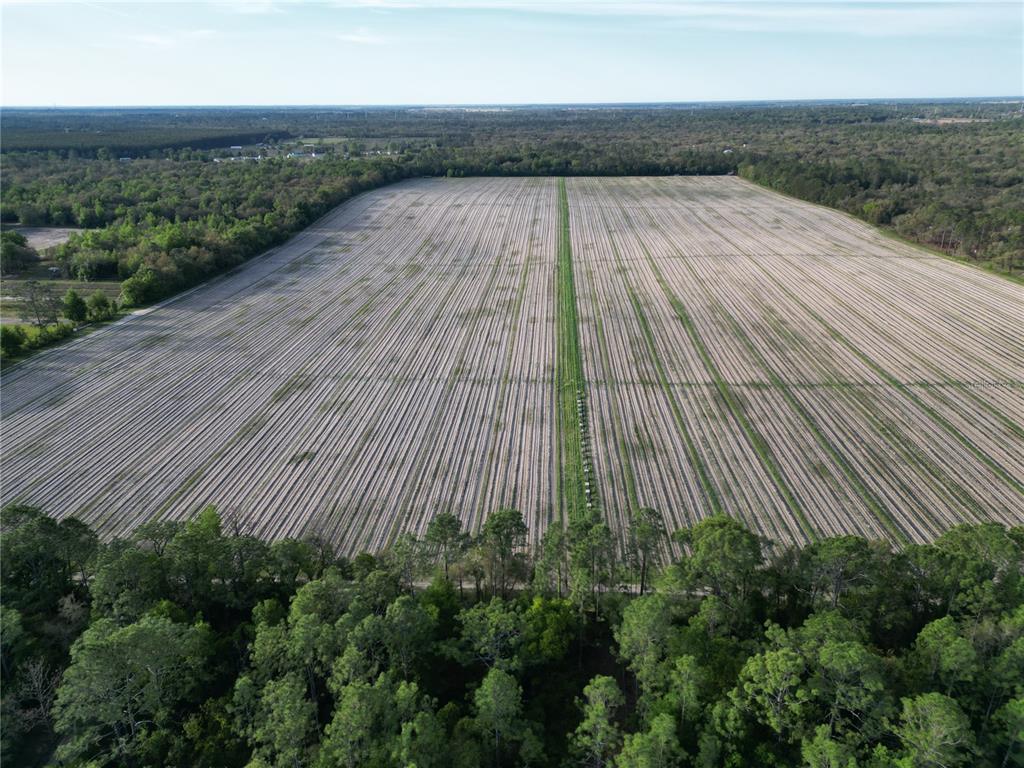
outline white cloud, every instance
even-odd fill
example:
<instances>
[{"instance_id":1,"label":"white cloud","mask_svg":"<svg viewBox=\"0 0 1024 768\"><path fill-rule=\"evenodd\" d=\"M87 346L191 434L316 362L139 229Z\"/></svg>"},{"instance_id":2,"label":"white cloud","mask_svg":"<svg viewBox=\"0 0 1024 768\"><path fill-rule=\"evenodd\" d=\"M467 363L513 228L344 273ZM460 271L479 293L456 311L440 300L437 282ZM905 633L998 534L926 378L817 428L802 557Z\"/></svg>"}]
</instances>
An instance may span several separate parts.
<instances>
[{"instance_id":1,"label":"white cloud","mask_svg":"<svg viewBox=\"0 0 1024 768\"><path fill-rule=\"evenodd\" d=\"M439 10L506 11L572 15L664 18L685 27L746 31L840 32L868 35L915 35L943 33L967 33L981 29L1020 28L1020 4L1015 0L637 0L631 2L620 0L333 0L336 8L397 11L410 9Z\"/></svg>"},{"instance_id":2,"label":"white cloud","mask_svg":"<svg viewBox=\"0 0 1024 768\"><path fill-rule=\"evenodd\" d=\"M341 33L336 33L333 37L337 40L348 43L363 45L379 45L385 43L385 38L371 32L363 26L353 31Z\"/></svg>"},{"instance_id":3,"label":"white cloud","mask_svg":"<svg viewBox=\"0 0 1024 768\"><path fill-rule=\"evenodd\" d=\"M978 7L998 5L1017 7L1015 0L637 0L633 1L625 0L331 0L331 5L342 8L376 8L395 9L426 8L529 10L549 10L553 12L634 14L655 14L670 15L690 12L699 6L706 9L750 6L812 6L829 7L858 6L957 6Z\"/></svg>"},{"instance_id":4,"label":"white cloud","mask_svg":"<svg viewBox=\"0 0 1024 768\"><path fill-rule=\"evenodd\" d=\"M278 0L216 0L215 5L232 13L246 15L257 15L278 14L286 12Z\"/></svg>"},{"instance_id":5,"label":"white cloud","mask_svg":"<svg viewBox=\"0 0 1024 768\"><path fill-rule=\"evenodd\" d=\"M169 29L159 32L152 32L132 33L124 35L123 39L146 47L167 49L177 47L181 45L193 45L205 40L209 40L218 36L219 32L215 30L202 28L189 30L177 30Z\"/></svg>"},{"instance_id":6,"label":"white cloud","mask_svg":"<svg viewBox=\"0 0 1024 768\"><path fill-rule=\"evenodd\" d=\"M742 31L786 32L838 32L868 36L925 35L968 32L980 29L990 29L1002 20L1011 22L1020 9L1015 3L997 2L953 2L925 0L910 0L902 2L753 2L691 3L676 16L675 21L682 26Z\"/></svg>"},{"instance_id":7,"label":"white cloud","mask_svg":"<svg viewBox=\"0 0 1024 768\"><path fill-rule=\"evenodd\" d=\"M170 35L164 35L147 33L128 35L127 39L145 46L150 47L170 48L175 46L179 40L175 37Z\"/></svg>"}]
</instances>

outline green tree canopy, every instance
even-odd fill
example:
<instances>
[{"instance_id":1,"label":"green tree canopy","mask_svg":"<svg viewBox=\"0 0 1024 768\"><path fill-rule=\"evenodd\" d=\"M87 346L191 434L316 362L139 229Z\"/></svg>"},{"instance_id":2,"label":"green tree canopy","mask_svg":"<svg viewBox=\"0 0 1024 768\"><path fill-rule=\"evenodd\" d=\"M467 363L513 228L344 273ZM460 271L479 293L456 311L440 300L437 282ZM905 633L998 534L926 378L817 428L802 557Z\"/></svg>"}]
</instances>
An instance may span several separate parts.
<instances>
[{"instance_id":1,"label":"green tree canopy","mask_svg":"<svg viewBox=\"0 0 1024 768\"><path fill-rule=\"evenodd\" d=\"M205 663L211 651L209 630L206 626L178 624L160 616L147 616L122 628L108 618L93 622L71 649L71 660L57 694L56 707L56 726L65 739L57 753L64 760L83 760L98 757L129 761L137 759L148 735L159 729L172 727L179 717L179 706L188 701L203 681Z\"/></svg>"}]
</instances>

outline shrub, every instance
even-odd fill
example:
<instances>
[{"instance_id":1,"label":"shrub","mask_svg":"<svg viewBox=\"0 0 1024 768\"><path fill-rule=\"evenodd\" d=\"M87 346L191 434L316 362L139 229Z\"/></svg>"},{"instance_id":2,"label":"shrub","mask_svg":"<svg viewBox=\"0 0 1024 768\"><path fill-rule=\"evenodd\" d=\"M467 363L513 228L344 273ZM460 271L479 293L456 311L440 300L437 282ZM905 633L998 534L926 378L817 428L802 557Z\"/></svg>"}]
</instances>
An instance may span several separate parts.
<instances>
[{"instance_id":1,"label":"shrub","mask_svg":"<svg viewBox=\"0 0 1024 768\"><path fill-rule=\"evenodd\" d=\"M28 245L25 237L16 231L7 230L0 234L0 272L5 274L21 272L34 264L39 259L36 251Z\"/></svg>"},{"instance_id":2,"label":"shrub","mask_svg":"<svg viewBox=\"0 0 1024 768\"><path fill-rule=\"evenodd\" d=\"M87 301L87 316L90 321L100 321L109 319L113 316L114 310L114 306L110 299L101 291L98 290L91 295Z\"/></svg>"},{"instance_id":3,"label":"shrub","mask_svg":"<svg viewBox=\"0 0 1024 768\"><path fill-rule=\"evenodd\" d=\"M0 350L4 357L11 357L16 355L21 352L27 340L26 334L23 328L18 325L4 325L0 327Z\"/></svg>"},{"instance_id":4,"label":"shrub","mask_svg":"<svg viewBox=\"0 0 1024 768\"><path fill-rule=\"evenodd\" d=\"M69 288L63 299L62 312L65 317L75 323L80 323L85 321L87 316L87 306L85 300L73 288Z\"/></svg>"}]
</instances>

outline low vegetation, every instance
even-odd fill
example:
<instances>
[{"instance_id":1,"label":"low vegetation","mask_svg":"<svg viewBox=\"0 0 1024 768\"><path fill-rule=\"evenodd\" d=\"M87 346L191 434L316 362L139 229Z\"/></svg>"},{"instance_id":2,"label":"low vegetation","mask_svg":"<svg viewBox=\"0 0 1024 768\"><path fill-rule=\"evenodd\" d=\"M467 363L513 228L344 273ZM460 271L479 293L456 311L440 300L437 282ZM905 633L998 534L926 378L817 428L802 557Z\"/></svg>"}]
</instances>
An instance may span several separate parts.
<instances>
[{"instance_id":1,"label":"low vegetation","mask_svg":"<svg viewBox=\"0 0 1024 768\"><path fill-rule=\"evenodd\" d=\"M1024 530L991 524L955 526L931 544L901 548L853 536L829 537L803 547L773 546L728 517L714 516L669 536L640 511L632 518L628 548L621 553L605 524L587 516L548 531L535 548L525 549L526 525L517 510L494 511L475 537L452 514L434 516L423 537L403 536L384 552L342 558L319 536L265 543L210 507L185 523L154 520L128 536L101 544L89 527L71 517L56 521L33 508L4 508L1 535L3 644L2 750L4 762L26 766L377 766L613 766L624 768L757 765L820 768L998 768L1018 764L1024 723ZM643 567L654 586L637 595Z\"/></svg>"},{"instance_id":2,"label":"low vegetation","mask_svg":"<svg viewBox=\"0 0 1024 768\"><path fill-rule=\"evenodd\" d=\"M30 247L24 235L14 230L5 230L0 233L0 274L17 273L33 266L38 260L38 254L35 249Z\"/></svg>"},{"instance_id":3,"label":"low vegetation","mask_svg":"<svg viewBox=\"0 0 1024 768\"><path fill-rule=\"evenodd\" d=\"M24 283L21 299L21 313L25 323L6 323L0 326L0 360L9 363L31 352L48 347L72 336L78 328L87 323L101 323L112 319L118 315L118 306L101 290L97 290L86 299L74 288L69 288L61 298L50 283L30 280Z\"/></svg>"},{"instance_id":4,"label":"low vegetation","mask_svg":"<svg viewBox=\"0 0 1024 768\"><path fill-rule=\"evenodd\" d=\"M576 293L571 240L570 214L565 182L562 178L559 182L559 224L557 252L557 324L556 335L558 346L556 370L557 405L558 409L559 487L556 493L560 507L571 520L585 515L598 503L596 478L592 471L586 395L587 390L579 341L578 301Z\"/></svg>"}]
</instances>

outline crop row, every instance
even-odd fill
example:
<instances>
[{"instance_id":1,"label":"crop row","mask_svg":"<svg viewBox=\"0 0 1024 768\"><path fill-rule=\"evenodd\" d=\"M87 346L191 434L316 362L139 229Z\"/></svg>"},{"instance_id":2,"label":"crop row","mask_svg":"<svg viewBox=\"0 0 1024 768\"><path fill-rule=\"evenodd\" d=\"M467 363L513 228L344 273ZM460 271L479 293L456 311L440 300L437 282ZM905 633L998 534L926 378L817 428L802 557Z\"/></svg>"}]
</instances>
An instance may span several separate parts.
<instances>
[{"instance_id":1,"label":"crop row","mask_svg":"<svg viewBox=\"0 0 1024 768\"><path fill-rule=\"evenodd\" d=\"M533 537L592 508L605 516L621 534L636 507L655 507L671 530L721 510L775 540L794 541L841 533L922 542L961 520L1024 523L1024 292L1012 283L896 242L843 215L783 197L734 178L417 179L357 197L278 249L189 294L18 364L3 374L2 500L34 503L57 515L78 514L110 536L154 517L184 518L211 502L250 531L269 538L317 530L349 552L384 546L403 530L422 532L435 512L451 509L477 530L487 513L505 505L522 510Z\"/></svg>"},{"instance_id":2,"label":"crop row","mask_svg":"<svg viewBox=\"0 0 1024 768\"><path fill-rule=\"evenodd\" d=\"M608 498L609 512L637 505L693 504L682 516L699 515L699 467L710 466L726 511L746 518L772 538L805 537L798 509L816 533L854 532L922 541L957 521L987 519L1021 522L1024 496L1017 478L1024 476L1021 430L1024 343L1006 330L1021 326L1024 304L1018 287L888 240L846 217L771 194L735 179L581 179L570 182L570 199L580 225L574 236L576 252L587 255L598 291L590 291L590 315L618 325L619 350L590 356L588 378L633 378L634 386L595 406L616 414L621 429L642 431L651 411L671 412L676 394L713 386L724 406L716 418L717 436L705 435L696 460L672 449L663 433L650 449L622 457L618 436L597 435L605 447L605 472L616 475L625 458L633 475L645 475L644 464L664 465L662 454L684 460L675 488L651 488L636 498ZM632 328L653 327L653 339L645 346ZM686 431L699 434L707 413L686 424ZM775 503L750 498L751 488L768 491ZM619 359L611 373L601 370L604 358ZM668 374L652 376L652 364Z\"/></svg>"},{"instance_id":3,"label":"crop row","mask_svg":"<svg viewBox=\"0 0 1024 768\"><path fill-rule=\"evenodd\" d=\"M417 181L363 196L302 237L222 282L19 366L4 377L4 500L20 499L89 518L110 534L156 515L183 517L212 502L270 538L316 528L351 549L381 546L401 529L422 530L435 511L453 508L475 527L493 506L519 506L538 533L554 513L554 270L558 207L553 180Z\"/></svg>"}]
</instances>

